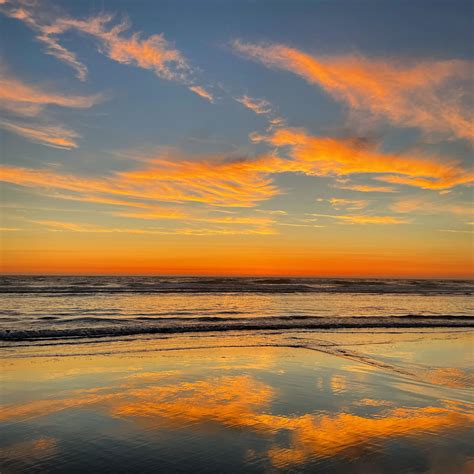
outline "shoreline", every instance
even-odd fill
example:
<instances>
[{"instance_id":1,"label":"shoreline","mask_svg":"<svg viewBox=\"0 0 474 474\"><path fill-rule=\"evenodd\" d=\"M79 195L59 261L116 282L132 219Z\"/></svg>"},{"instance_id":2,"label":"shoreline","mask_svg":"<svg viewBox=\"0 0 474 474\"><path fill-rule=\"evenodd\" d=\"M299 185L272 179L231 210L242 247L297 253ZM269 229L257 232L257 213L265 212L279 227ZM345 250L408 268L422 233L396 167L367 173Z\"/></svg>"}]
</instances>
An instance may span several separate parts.
<instances>
[{"instance_id":1,"label":"shoreline","mask_svg":"<svg viewBox=\"0 0 474 474\"><path fill-rule=\"evenodd\" d=\"M78 327L38 329L0 329L0 341L34 341L48 339L96 338L156 334L209 333L207 332L252 331L306 329L310 330L366 329L394 329L439 328L474 328L474 316L417 316L407 315L405 316L377 317L345 317L333 318L300 316L251 318L177 318L161 319L151 324L142 323L133 325L125 320L123 326ZM115 320L119 325L122 320Z\"/></svg>"}]
</instances>

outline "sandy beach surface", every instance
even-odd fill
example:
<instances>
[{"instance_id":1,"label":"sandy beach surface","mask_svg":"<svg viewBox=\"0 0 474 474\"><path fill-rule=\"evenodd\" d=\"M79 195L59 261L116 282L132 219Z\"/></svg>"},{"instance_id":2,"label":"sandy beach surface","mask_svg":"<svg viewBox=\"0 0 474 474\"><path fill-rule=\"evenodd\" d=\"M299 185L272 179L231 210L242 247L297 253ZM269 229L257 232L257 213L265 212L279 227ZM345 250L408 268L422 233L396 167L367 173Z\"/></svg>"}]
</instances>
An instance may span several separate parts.
<instances>
[{"instance_id":1,"label":"sandy beach surface","mask_svg":"<svg viewBox=\"0 0 474 474\"><path fill-rule=\"evenodd\" d=\"M474 469L472 388L474 384L472 331L466 328L360 329L350 330L229 331L223 333L157 335L71 340L45 340L32 344L22 341L6 342L1 353L2 393L0 455L3 473L24 472L349 472L364 473L470 473Z\"/></svg>"}]
</instances>

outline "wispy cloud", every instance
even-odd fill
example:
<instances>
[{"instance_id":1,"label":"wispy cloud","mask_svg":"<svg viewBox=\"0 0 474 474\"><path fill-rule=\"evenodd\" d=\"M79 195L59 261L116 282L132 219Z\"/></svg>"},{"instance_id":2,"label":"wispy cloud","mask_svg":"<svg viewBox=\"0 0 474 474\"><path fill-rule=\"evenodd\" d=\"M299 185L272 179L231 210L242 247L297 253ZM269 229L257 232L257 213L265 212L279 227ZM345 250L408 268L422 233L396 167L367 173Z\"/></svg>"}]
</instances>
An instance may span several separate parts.
<instances>
[{"instance_id":1,"label":"wispy cloud","mask_svg":"<svg viewBox=\"0 0 474 474\"><path fill-rule=\"evenodd\" d=\"M241 54L270 67L290 71L300 76L311 84L315 84L324 89L336 99L345 103L353 110L368 112L375 118L382 118L402 127L417 127L430 134L442 134L457 138L474 140L474 130L469 102L472 97L472 62L457 60L438 61L430 60L421 60L414 63L409 63L398 60L373 59L360 56L316 57L294 48L279 44L259 44L245 43L237 40L233 42L234 49Z\"/></svg>"},{"instance_id":2,"label":"wispy cloud","mask_svg":"<svg viewBox=\"0 0 474 474\"><path fill-rule=\"evenodd\" d=\"M174 219L185 220L188 222L204 222L213 224L238 225L269 226L274 223L274 220L270 218L255 216L222 216L218 217L200 214L199 212L187 213L182 212L169 213L157 212L153 210L148 211L141 211L137 212L119 211L113 214L118 216L132 218L147 220L168 219Z\"/></svg>"},{"instance_id":3,"label":"wispy cloud","mask_svg":"<svg viewBox=\"0 0 474 474\"><path fill-rule=\"evenodd\" d=\"M246 95L242 95L244 96L234 98L235 100L254 112L259 115L271 113L272 109L270 102L264 99L259 99L250 97Z\"/></svg>"},{"instance_id":4,"label":"wispy cloud","mask_svg":"<svg viewBox=\"0 0 474 474\"><path fill-rule=\"evenodd\" d=\"M368 205L368 201L364 200L353 200L341 198L333 198L327 199L319 198L315 201L322 202L328 202L334 209L338 210L342 209L353 210L359 210L364 208Z\"/></svg>"},{"instance_id":5,"label":"wispy cloud","mask_svg":"<svg viewBox=\"0 0 474 474\"><path fill-rule=\"evenodd\" d=\"M51 19L41 9L37 3L28 2L24 0L17 0L14 2L10 0L3 0L0 4L0 12L10 17L21 21L36 32L36 39L44 45L46 54L49 54L74 69L79 80L84 81L87 77L88 69L83 63L79 61L76 55L61 45L53 34L54 30L51 30Z\"/></svg>"},{"instance_id":6,"label":"wispy cloud","mask_svg":"<svg viewBox=\"0 0 474 474\"><path fill-rule=\"evenodd\" d=\"M224 227L216 228L189 228L179 229L179 234L186 235L204 236L211 235L276 235L277 233L274 229L265 227L247 228L240 229Z\"/></svg>"},{"instance_id":7,"label":"wispy cloud","mask_svg":"<svg viewBox=\"0 0 474 474\"><path fill-rule=\"evenodd\" d=\"M10 115L28 117L28 121L9 118L0 121L0 127L26 138L31 141L53 147L66 149L77 148L77 139L81 136L76 132L56 123L48 119L44 108L55 106L66 108L86 109L92 107L103 99L100 94L88 96L68 95L46 90L38 86L30 85L11 75L4 64L0 64L0 109L8 111ZM33 120L39 113L43 112L40 118Z\"/></svg>"},{"instance_id":8,"label":"wispy cloud","mask_svg":"<svg viewBox=\"0 0 474 474\"><path fill-rule=\"evenodd\" d=\"M155 34L145 37L139 32L129 32L131 26L128 19L116 20L116 15L105 13L83 19L74 18L66 15L48 11L40 3L33 3L22 0L16 2L6 1L0 5L0 11L11 18L15 18L23 22L36 33L36 39L44 45L46 53L53 56L74 69L78 78L83 81L87 79L88 71L86 66L78 60L77 55L60 44L61 35L70 32L76 32L93 38L96 42L98 51L114 61L152 71L160 78L179 82L186 85L195 93L208 100L213 101L212 95L201 86L195 84L195 77L196 71L180 51L161 34Z\"/></svg>"},{"instance_id":9,"label":"wispy cloud","mask_svg":"<svg viewBox=\"0 0 474 474\"><path fill-rule=\"evenodd\" d=\"M78 148L77 140L80 136L79 134L72 130L67 129L59 125L44 125L36 124L30 125L8 120L0 120L0 127L18 135L22 136L31 141L55 148L66 149Z\"/></svg>"},{"instance_id":10,"label":"wispy cloud","mask_svg":"<svg viewBox=\"0 0 474 474\"><path fill-rule=\"evenodd\" d=\"M382 216L360 215L337 215L325 214L313 213L309 215L320 217L334 219L343 221L347 223L354 224L380 224L384 225L391 224L406 224L410 222L409 220L396 217L392 216Z\"/></svg>"},{"instance_id":11,"label":"wispy cloud","mask_svg":"<svg viewBox=\"0 0 474 474\"><path fill-rule=\"evenodd\" d=\"M435 201L432 197L405 197L394 202L391 206L391 210L398 213L438 214L444 213L458 215L474 215L474 206L470 203L457 203L447 202L440 200Z\"/></svg>"},{"instance_id":12,"label":"wispy cloud","mask_svg":"<svg viewBox=\"0 0 474 474\"><path fill-rule=\"evenodd\" d=\"M251 138L255 141L262 141L277 147L286 147L291 160L274 160L275 166L280 168L279 172L301 172L308 175L323 176L342 176L365 173L376 174L377 180L408 185L426 189L448 189L458 185L470 183L474 180L474 174L462 168L458 162L453 160L427 156L405 155L393 155L380 152L375 144L359 140L348 140L313 136L301 129L288 129L280 128L272 134L265 136L253 134Z\"/></svg>"},{"instance_id":13,"label":"wispy cloud","mask_svg":"<svg viewBox=\"0 0 474 474\"><path fill-rule=\"evenodd\" d=\"M336 183L332 186L339 189L349 190L367 193L373 192L390 193L394 193L398 191L395 188L387 186L362 185L354 184L344 184Z\"/></svg>"},{"instance_id":14,"label":"wispy cloud","mask_svg":"<svg viewBox=\"0 0 474 474\"><path fill-rule=\"evenodd\" d=\"M99 94L87 96L70 95L46 90L35 85L28 84L15 77L8 72L5 65L0 65L0 108L8 110L17 114L28 116L35 116L42 111L48 106L57 106L65 108L72 108L85 109L94 106L104 98Z\"/></svg>"},{"instance_id":15,"label":"wispy cloud","mask_svg":"<svg viewBox=\"0 0 474 474\"><path fill-rule=\"evenodd\" d=\"M472 234L470 235L474 234L474 231L470 230L454 229L439 229L438 231L442 232L451 233Z\"/></svg>"},{"instance_id":16,"label":"wispy cloud","mask_svg":"<svg viewBox=\"0 0 474 474\"><path fill-rule=\"evenodd\" d=\"M197 236L220 235L271 235L277 233L269 228L260 227L239 229L222 227L183 227L166 229L164 228L143 228L109 227L92 224L50 220L36 220L31 222L47 228L52 231L86 233L113 233L126 234L149 235L192 235Z\"/></svg>"},{"instance_id":17,"label":"wispy cloud","mask_svg":"<svg viewBox=\"0 0 474 474\"><path fill-rule=\"evenodd\" d=\"M59 18L45 31L57 36L70 30L74 30L89 35L98 40L99 51L111 59L117 62L151 70L159 77L171 80L185 81L191 69L181 52L171 45L162 34L156 34L142 39L140 33L133 33L129 36L123 35L130 27L128 20L113 24L114 15L105 14L81 20L70 18Z\"/></svg>"},{"instance_id":18,"label":"wispy cloud","mask_svg":"<svg viewBox=\"0 0 474 474\"><path fill-rule=\"evenodd\" d=\"M214 98L212 94L202 87L200 86L190 86L189 89L201 97L207 99L210 103L214 102Z\"/></svg>"}]
</instances>

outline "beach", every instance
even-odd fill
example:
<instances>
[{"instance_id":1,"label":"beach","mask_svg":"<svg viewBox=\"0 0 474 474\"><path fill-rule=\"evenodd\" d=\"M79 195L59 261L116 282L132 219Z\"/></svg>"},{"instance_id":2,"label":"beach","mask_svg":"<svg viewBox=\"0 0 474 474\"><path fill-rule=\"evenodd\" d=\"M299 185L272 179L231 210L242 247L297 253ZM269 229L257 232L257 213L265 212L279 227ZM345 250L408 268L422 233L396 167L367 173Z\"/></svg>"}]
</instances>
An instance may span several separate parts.
<instances>
[{"instance_id":1,"label":"beach","mask_svg":"<svg viewBox=\"0 0 474 474\"><path fill-rule=\"evenodd\" d=\"M472 319L465 294L469 282L439 285L386 282L375 287L366 281L312 282L312 290L303 291L299 280L297 291L289 291L288 282L269 283L286 286L267 293L259 286L250 292L251 281L214 282L205 283L207 290L202 292L202 281L180 281L181 289L159 294L155 279L138 282L93 280L100 289L77 296L77 279L68 279L68 286L51 285L51 277L42 282L10 280L11 292L2 294L11 303L3 315L1 361L2 385L1 425L3 434L0 449L2 472L168 472L340 472L394 472L467 473L473 470L472 438L474 423L472 389L474 384ZM22 298L11 299L12 292L23 289ZM387 309L384 304L392 305L392 316L381 316ZM290 324L280 327L284 311ZM22 332L14 324L24 317ZM91 305L101 306L100 318ZM156 284L144 292L143 283ZM353 311L367 311L359 317Z\"/></svg>"},{"instance_id":2,"label":"beach","mask_svg":"<svg viewBox=\"0 0 474 474\"><path fill-rule=\"evenodd\" d=\"M305 471L342 472L350 466L351 472L412 472L467 473L472 471L472 435L474 418L472 399L472 334L462 330L438 330L338 332L243 333L168 336L117 341L44 345L33 349L29 346L9 348L2 359L3 390L1 458L4 472L77 472L87 470L94 472L186 472L286 472Z\"/></svg>"}]
</instances>

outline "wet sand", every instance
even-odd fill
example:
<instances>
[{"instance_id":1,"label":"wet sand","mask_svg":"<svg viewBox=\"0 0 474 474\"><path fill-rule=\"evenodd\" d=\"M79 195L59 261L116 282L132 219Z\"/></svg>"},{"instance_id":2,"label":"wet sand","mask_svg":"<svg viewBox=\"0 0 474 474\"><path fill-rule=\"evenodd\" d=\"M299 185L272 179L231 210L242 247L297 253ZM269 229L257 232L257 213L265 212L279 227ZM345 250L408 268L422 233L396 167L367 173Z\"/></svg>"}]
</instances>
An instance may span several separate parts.
<instances>
[{"instance_id":1,"label":"wet sand","mask_svg":"<svg viewBox=\"0 0 474 474\"><path fill-rule=\"evenodd\" d=\"M465 329L405 329L317 331L295 330L285 332L271 331L141 336L109 340L45 341L33 345L19 341L4 344L1 361L2 392L0 457L3 472L201 472L394 472L466 473L474 471L473 431L473 333Z\"/></svg>"}]
</instances>

